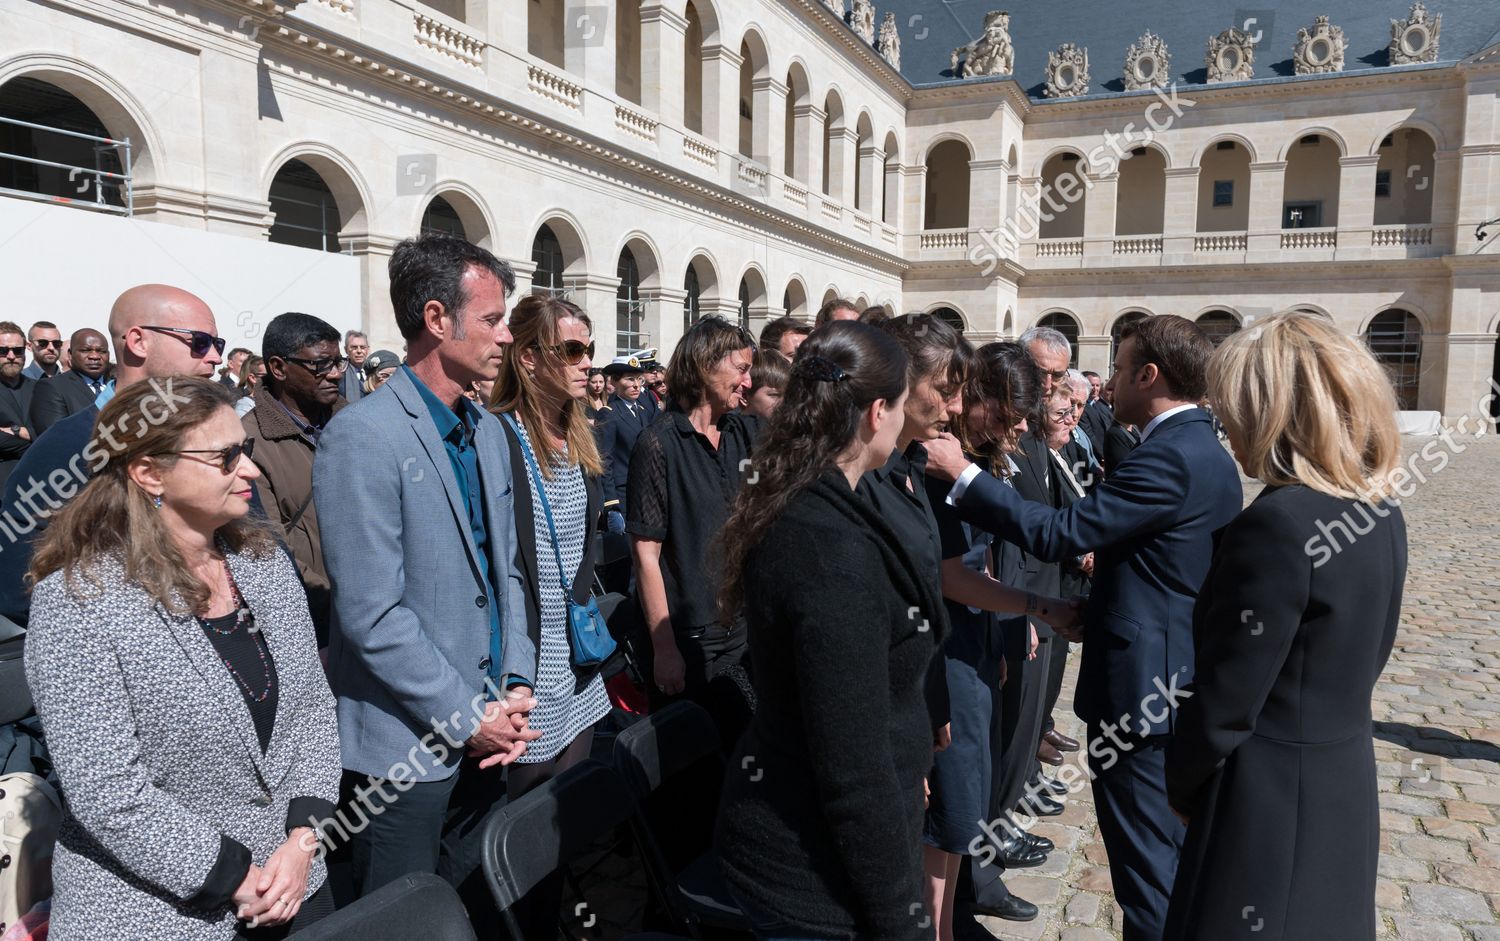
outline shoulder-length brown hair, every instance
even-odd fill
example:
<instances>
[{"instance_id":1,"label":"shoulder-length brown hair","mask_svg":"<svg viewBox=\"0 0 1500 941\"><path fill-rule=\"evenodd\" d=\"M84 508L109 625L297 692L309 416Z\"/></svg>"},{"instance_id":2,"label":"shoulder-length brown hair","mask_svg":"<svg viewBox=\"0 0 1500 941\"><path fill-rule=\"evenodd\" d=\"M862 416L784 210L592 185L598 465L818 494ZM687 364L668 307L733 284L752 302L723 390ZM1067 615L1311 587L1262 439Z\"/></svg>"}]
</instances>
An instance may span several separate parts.
<instances>
[{"instance_id":1,"label":"shoulder-length brown hair","mask_svg":"<svg viewBox=\"0 0 1500 941\"><path fill-rule=\"evenodd\" d=\"M101 412L83 455L94 475L81 492L56 515L36 546L27 580L33 585L60 569L65 572L69 589L76 591L79 577L98 589L103 586L94 569L100 560L117 556L127 577L173 613L184 614L205 609L211 597L210 588L193 575L150 497L129 478L128 467L148 459L167 469L179 459L171 452L181 448L184 438L222 409L234 410L235 393L215 380L178 376L137 382L120 390ZM264 559L277 545L267 523L249 516L225 524L217 533L231 550Z\"/></svg>"},{"instance_id":2,"label":"shoulder-length brown hair","mask_svg":"<svg viewBox=\"0 0 1500 941\"><path fill-rule=\"evenodd\" d=\"M1388 375L1364 344L1346 335L1321 316L1293 311L1261 320L1227 338L1209 360L1207 372L1208 395L1213 411L1239 445L1245 473L1271 486L1297 484L1333 496L1373 502L1392 493L1389 476L1400 462L1400 438L1395 416L1398 404Z\"/></svg>"},{"instance_id":3,"label":"shoulder-length brown hair","mask_svg":"<svg viewBox=\"0 0 1500 941\"><path fill-rule=\"evenodd\" d=\"M567 459L592 476L602 476L603 464L585 408L588 400L567 398L559 415L545 416L543 398L538 387L542 373L546 372L560 378L563 368L552 350L562 344L560 321L570 318L582 322L592 335L592 321L581 308L569 301L549 295L531 294L517 302L508 325L514 339L491 393L491 411L497 414L514 413L526 428L542 474L551 479L553 461L560 456L544 430L549 427L561 428L567 447ZM529 349L538 353L538 365L535 373L528 373L520 359L520 352Z\"/></svg>"},{"instance_id":4,"label":"shoulder-length brown hair","mask_svg":"<svg viewBox=\"0 0 1500 941\"><path fill-rule=\"evenodd\" d=\"M754 339L744 328L717 315L708 315L692 324L676 347L667 366L666 379L673 406L684 411L703 403L707 393L708 376L725 357L744 349L755 349Z\"/></svg>"}]
</instances>

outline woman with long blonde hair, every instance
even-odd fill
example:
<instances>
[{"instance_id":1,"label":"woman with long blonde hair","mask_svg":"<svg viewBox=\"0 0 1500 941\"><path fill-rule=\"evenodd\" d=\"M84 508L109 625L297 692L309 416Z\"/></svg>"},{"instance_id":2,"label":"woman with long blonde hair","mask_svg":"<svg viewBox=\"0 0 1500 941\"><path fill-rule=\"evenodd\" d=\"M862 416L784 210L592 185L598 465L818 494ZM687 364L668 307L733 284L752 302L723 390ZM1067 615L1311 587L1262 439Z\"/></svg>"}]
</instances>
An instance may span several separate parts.
<instances>
[{"instance_id":1,"label":"woman with long blonde hair","mask_svg":"<svg viewBox=\"0 0 1500 941\"><path fill-rule=\"evenodd\" d=\"M523 572L527 581L528 628L538 652L535 694L537 704L530 717L531 727L543 733L508 770L508 788L512 799L589 756L593 725L610 710L598 664L590 664L569 633L569 597L575 605L588 602L593 583L595 537L602 508L600 479L603 465L585 409L594 348L589 317L572 302L546 295L529 295L516 304L508 323L514 340L493 387L491 408L500 418L506 432L516 484L514 508Z\"/></svg>"},{"instance_id":2,"label":"woman with long blonde hair","mask_svg":"<svg viewBox=\"0 0 1500 941\"><path fill-rule=\"evenodd\" d=\"M1271 938L1373 939L1380 822L1372 738L1371 694L1396 638L1407 562L1406 528L1391 485L1400 457L1395 398L1388 377L1366 347L1317 315L1290 313L1272 317L1226 339L1208 365L1208 396L1244 473L1265 483L1265 490L1222 533L1194 609L1195 677L1180 706L1166 766L1170 804L1189 823L1170 903L1166 936L1177 940L1241 936L1247 900Z\"/></svg>"}]
</instances>

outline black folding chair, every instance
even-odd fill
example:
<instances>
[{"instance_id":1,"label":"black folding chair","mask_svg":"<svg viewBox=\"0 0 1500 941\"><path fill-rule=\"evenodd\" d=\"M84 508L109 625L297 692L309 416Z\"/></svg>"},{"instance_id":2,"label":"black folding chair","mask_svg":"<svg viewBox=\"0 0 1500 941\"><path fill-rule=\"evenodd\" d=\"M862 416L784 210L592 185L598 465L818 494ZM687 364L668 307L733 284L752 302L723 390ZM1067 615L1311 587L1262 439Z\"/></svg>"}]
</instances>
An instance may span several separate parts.
<instances>
[{"instance_id":1,"label":"black folding chair","mask_svg":"<svg viewBox=\"0 0 1500 941\"><path fill-rule=\"evenodd\" d=\"M457 893L447 881L435 875L422 873L406 875L337 911L307 928L294 933L297 941L408 941L414 937L425 941L475 941L476 936Z\"/></svg>"},{"instance_id":2,"label":"black folding chair","mask_svg":"<svg viewBox=\"0 0 1500 941\"><path fill-rule=\"evenodd\" d=\"M706 710L691 702L680 701L656 712L621 732L613 745L615 766L637 808L634 823L647 859L675 914L694 932L701 926L750 933L750 924L728 891L719 859L712 847L712 834L725 770L718 727Z\"/></svg>"},{"instance_id":3,"label":"black folding chair","mask_svg":"<svg viewBox=\"0 0 1500 941\"><path fill-rule=\"evenodd\" d=\"M517 909L524 898L556 873L576 883L572 868L595 856L614 856L618 847L610 845L616 832L631 833L628 825L635 806L613 769L591 758L569 769L493 813L485 828L481 862L493 897L507 932L514 941L543 941L527 937ZM629 933L622 941L686 941L679 936L652 933ZM592 928L596 918L587 898L573 907L572 915L587 914L587 918L577 919L584 928ZM648 881L648 893L655 898L654 886Z\"/></svg>"}]
</instances>

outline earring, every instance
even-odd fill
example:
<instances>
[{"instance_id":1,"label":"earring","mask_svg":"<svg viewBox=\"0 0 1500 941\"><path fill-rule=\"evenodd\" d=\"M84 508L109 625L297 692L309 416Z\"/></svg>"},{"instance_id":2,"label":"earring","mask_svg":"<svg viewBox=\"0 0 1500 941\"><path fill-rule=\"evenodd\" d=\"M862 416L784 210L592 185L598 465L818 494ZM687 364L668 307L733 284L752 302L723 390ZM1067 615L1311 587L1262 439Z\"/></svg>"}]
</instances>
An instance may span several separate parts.
<instances>
[{"instance_id":1,"label":"earring","mask_svg":"<svg viewBox=\"0 0 1500 941\"><path fill-rule=\"evenodd\" d=\"M159 510L162 505L162 498L160 494L154 495L153 501L154 507Z\"/></svg>"}]
</instances>

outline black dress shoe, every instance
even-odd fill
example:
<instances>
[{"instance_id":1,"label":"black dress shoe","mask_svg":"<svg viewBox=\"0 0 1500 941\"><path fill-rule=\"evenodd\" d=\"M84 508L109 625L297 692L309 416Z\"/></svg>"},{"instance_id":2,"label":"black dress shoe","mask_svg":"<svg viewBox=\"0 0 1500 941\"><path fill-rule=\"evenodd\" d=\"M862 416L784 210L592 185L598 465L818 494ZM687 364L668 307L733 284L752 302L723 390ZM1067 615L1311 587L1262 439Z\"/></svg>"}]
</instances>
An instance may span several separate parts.
<instances>
[{"instance_id":1,"label":"black dress shoe","mask_svg":"<svg viewBox=\"0 0 1500 941\"><path fill-rule=\"evenodd\" d=\"M1050 854L1055 848L1055 844L1045 837L1027 832L1021 838L1039 851L1045 854Z\"/></svg>"},{"instance_id":2,"label":"black dress shoe","mask_svg":"<svg viewBox=\"0 0 1500 941\"><path fill-rule=\"evenodd\" d=\"M1041 794L1060 797L1069 794L1069 787L1056 779L1039 775L1034 779L1037 792Z\"/></svg>"},{"instance_id":3,"label":"black dress shoe","mask_svg":"<svg viewBox=\"0 0 1500 941\"><path fill-rule=\"evenodd\" d=\"M1063 812L1064 805L1046 794L1031 792L1024 795L1018 803L1018 808L1024 812L1039 817L1047 817L1059 815Z\"/></svg>"},{"instance_id":4,"label":"black dress shoe","mask_svg":"<svg viewBox=\"0 0 1500 941\"><path fill-rule=\"evenodd\" d=\"M973 913L1019 922L1031 921L1038 916L1038 906L1012 894L1002 901L990 904L975 902L970 906Z\"/></svg>"},{"instance_id":5,"label":"black dress shoe","mask_svg":"<svg viewBox=\"0 0 1500 941\"><path fill-rule=\"evenodd\" d=\"M1021 836L1008 835L1004 840L998 842L999 860L1006 869L1030 868L1042 865L1047 858L1047 854L1038 849Z\"/></svg>"}]
</instances>

